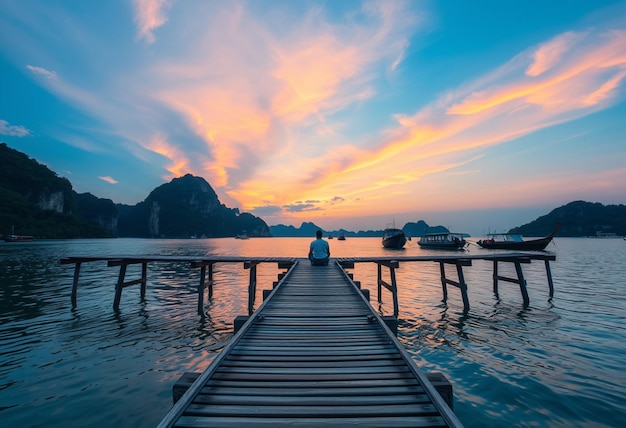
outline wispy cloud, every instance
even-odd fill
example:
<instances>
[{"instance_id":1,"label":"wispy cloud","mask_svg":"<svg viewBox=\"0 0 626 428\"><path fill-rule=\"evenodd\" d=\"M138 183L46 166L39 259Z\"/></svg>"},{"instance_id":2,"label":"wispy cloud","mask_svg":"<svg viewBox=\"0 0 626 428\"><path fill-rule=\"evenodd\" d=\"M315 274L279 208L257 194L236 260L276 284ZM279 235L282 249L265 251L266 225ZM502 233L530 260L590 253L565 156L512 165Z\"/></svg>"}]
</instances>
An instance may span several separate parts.
<instances>
[{"instance_id":1,"label":"wispy cloud","mask_svg":"<svg viewBox=\"0 0 626 428\"><path fill-rule=\"evenodd\" d=\"M521 53L498 69L443 95L439 99L412 115L397 114L397 126L387 130L374 148L368 150L354 146L335 147L307 163L308 168L295 162L299 178L286 184L268 175L262 181L258 175L253 181L241 184L241 200L254 200L255 189L278 187L287 201L290 196L302 197L303 193L320 196L335 194L344 194L352 209L358 203L361 209L370 204L372 211L382 204L396 204L401 195L408 197L425 177L459 169L480 159L486 148L513 140L550 126L579 118L619 102L618 89L623 83L626 72L626 32L613 30L592 30L579 33L568 32L540 46ZM544 58L549 50L556 56L549 62ZM285 166L289 173L295 173L289 166ZM357 196L365 197L357 203Z\"/></svg>"},{"instance_id":2,"label":"wispy cloud","mask_svg":"<svg viewBox=\"0 0 626 428\"><path fill-rule=\"evenodd\" d=\"M55 80L57 79L57 74L55 71L51 71L41 67L29 65L25 67L35 74L38 75L42 76L48 79Z\"/></svg>"},{"instance_id":3,"label":"wispy cloud","mask_svg":"<svg viewBox=\"0 0 626 428\"><path fill-rule=\"evenodd\" d=\"M25 137L31 135L31 131L23 126L19 125L10 125L6 120L0 120L0 135L12 136L17 137Z\"/></svg>"},{"instance_id":4,"label":"wispy cloud","mask_svg":"<svg viewBox=\"0 0 626 428\"><path fill-rule=\"evenodd\" d=\"M494 146L603 110L623 100L626 75L626 33L621 26L604 23L582 28L573 28L510 55L510 59L466 82L463 75L443 70L448 88L428 100L422 93L399 93L409 80L419 80L417 46L422 29L431 25L416 2L351 2L338 7L326 3L290 2L273 3L243 2L177 2L161 0L133 0L135 27L122 36L127 41L135 36L149 43L125 43L123 60L113 65L77 44L78 58L92 58L83 68L99 77L94 82L60 63L50 65L60 73L29 65L30 72L48 78L36 81L76 110L94 119L90 126L103 130L100 140L68 138L67 143L91 151L128 150L137 160L164 170L166 180L188 173L204 176L221 196L233 199L246 211L276 213L278 209L296 216L312 210L339 215L357 212L391 212L411 201L411 206L444 197L435 193L461 195L464 183L486 175L481 166ZM111 135L117 146L100 144ZM86 30L76 23L71 33Z\"/></svg>"},{"instance_id":5,"label":"wispy cloud","mask_svg":"<svg viewBox=\"0 0 626 428\"><path fill-rule=\"evenodd\" d=\"M138 29L138 37L145 40L146 42L151 43L155 41L155 37L153 31L155 30L167 22L166 12L172 4L174 0L133 0L135 11L135 19Z\"/></svg>"},{"instance_id":6,"label":"wispy cloud","mask_svg":"<svg viewBox=\"0 0 626 428\"><path fill-rule=\"evenodd\" d=\"M198 174L198 172L194 171L190 165L190 160L187 154L179 147L168 142L167 137L162 134L155 134L149 140L142 144L144 148L148 149L165 157L171 161L166 167L170 174L163 178L169 180L179 177L188 173L193 173Z\"/></svg>"},{"instance_id":7,"label":"wispy cloud","mask_svg":"<svg viewBox=\"0 0 626 428\"><path fill-rule=\"evenodd\" d=\"M98 176L99 179L108 183L113 184L117 184L118 182L118 181L109 176Z\"/></svg>"}]
</instances>

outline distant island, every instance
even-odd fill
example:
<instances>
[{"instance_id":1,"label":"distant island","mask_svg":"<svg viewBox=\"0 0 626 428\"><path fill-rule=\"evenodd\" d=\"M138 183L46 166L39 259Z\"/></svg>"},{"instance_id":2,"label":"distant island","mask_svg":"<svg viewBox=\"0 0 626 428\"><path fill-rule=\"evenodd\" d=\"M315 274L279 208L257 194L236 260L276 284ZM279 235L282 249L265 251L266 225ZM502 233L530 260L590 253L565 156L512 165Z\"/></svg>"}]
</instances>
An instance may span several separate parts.
<instances>
[{"instance_id":1,"label":"distant island","mask_svg":"<svg viewBox=\"0 0 626 428\"><path fill-rule=\"evenodd\" d=\"M331 236L336 237L343 235L346 237L382 237L383 230L352 231L343 229L333 230L326 230L318 226L311 222L303 222L299 228L288 225L280 225L270 226L270 232L273 237L314 237L317 230L322 230L323 234L327 237ZM408 237L419 237L426 233L433 233L448 232L448 229L441 225L435 226L430 226L422 220L418 220L420 221L407 223L401 228Z\"/></svg>"},{"instance_id":2,"label":"distant island","mask_svg":"<svg viewBox=\"0 0 626 428\"><path fill-rule=\"evenodd\" d=\"M546 236L555 228L556 224L561 223L563 227L557 232L556 237L586 237L609 236L626 236L626 206L621 204L617 205L607 205L582 201L575 201L557 208L529 223L510 229L509 232L524 236L537 237ZM305 222L298 228L282 225L270 226L271 236L310 237L314 236L316 230L321 229L326 236L337 236L342 233L347 237L382 237L382 230L356 232L343 229L328 231L309 222ZM407 236L418 237L426 233L450 232L446 227L440 225L432 227L420 219L416 223L411 222L407 223L401 228Z\"/></svg>"},{"instance_id":3,"label":"distant island","mask_svg":"<svg viewBox=\"0 0 626 428\"><path fill-rule=\"evenodd\" d=\"M233 237L244 232L248 237L313 237L319 228L326 236L367 237L382 237L383 230L352 231L343 229L325 230L311 222L303 222L299 228L288 225L268 226L264 220L249 213L240 213L238 209L229 208L220 202L215 192L205 179L188 174L156 188L141 202L133 206L120 204L87 193L79 194L74 191L70 182L23 153L8 147L5 143L0 143L0 235L5 236L13 233L51 239L125 237L168 238L192 238ZM509 230L524 236L544 236L550 233L558 222L563 224L556 237L626 236L626 206L575 201L557 208L529 223ZM407 223L401 228L408 237L419 237L426 233L448 232L442 225L430 226L422 220Z\"/></svg>"}]
</instances>

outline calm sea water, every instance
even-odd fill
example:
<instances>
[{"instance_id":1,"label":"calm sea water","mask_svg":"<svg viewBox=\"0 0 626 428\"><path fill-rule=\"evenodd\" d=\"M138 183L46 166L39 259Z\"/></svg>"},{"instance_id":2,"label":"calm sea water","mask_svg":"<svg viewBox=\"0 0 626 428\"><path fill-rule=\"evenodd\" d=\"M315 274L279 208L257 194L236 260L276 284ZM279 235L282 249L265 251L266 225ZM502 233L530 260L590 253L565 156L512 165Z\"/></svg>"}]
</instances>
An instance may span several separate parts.
<instances>
[{"instance_id":1,"label":"calm sea water","mask_svg":"<svg viewBox=\"0 0 626 428\"><path fill-rule=\"evenodd\" d=\"M258 239L158 240L125 239L0 243L0 426L47 426L150 427L158 423L172 405L172 386L184 371L202 371L232 335L233 318L246 314L248 273L241 264L217 265L213 299L205 304L206 319L196 315L198 270L181 263L149 264L147 298L141 300L138 285L124 290L119 313L112 309L117 270L101 262L82 265L77 308L70 306L73 265L59 265L60 258L72 255L184 255L305 256L310 238L262 238ZM491 262L477 262L465 270L472 310L464 316L459 291L450 286L448 304L443 304L437 263L403 263L398 271L400 318L398 338L424 371L442 371L454 386L455 412L466 427L619 427L626 423L626 241L619 239L559 239L548 248L558 257L552 264L556 295L550 301L543 262L523 266L532 302L524 310L518 285L501 282L499 299L491 291ZM402 252L383 249L379 238L349 238L345 241L330 240L332 256L425 255L413 239ZM386 316L393 311L391 296L384 290L382 306L376 303L376 264L358 264L352 272L372 294L372 303ZM269 288L279 272L274 265L261 264L258 274L259 289ZM140 275L129 268L127 279ZM485 251L473 245L469 253ZM501 274L515 275L502 266Z\"/></svg>"}]
</instances>

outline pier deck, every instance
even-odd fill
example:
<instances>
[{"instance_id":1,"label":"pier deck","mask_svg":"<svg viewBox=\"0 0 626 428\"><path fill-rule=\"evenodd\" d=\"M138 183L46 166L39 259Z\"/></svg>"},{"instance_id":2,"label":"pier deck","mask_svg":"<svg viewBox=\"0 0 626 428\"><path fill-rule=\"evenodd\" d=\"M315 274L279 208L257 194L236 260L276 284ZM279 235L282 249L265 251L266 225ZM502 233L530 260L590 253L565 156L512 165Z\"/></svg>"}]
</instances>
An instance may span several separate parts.
<instances>
[{"instance_id":1,"label":"pier deck","mask_svg":"<svg viewBox=\"0 0 626 428\"><path fill-rule=\"evenodd\" d=\"M336 262L326 266L311 266L301 259L291 267L267 298L235 335L227 346L189 388L160 423L159 427L226 426L340 426L431 427L462 426L459 421L424 373L420 371L378 314L371 307L349 275Z\"/></svg>"}]
</instances>

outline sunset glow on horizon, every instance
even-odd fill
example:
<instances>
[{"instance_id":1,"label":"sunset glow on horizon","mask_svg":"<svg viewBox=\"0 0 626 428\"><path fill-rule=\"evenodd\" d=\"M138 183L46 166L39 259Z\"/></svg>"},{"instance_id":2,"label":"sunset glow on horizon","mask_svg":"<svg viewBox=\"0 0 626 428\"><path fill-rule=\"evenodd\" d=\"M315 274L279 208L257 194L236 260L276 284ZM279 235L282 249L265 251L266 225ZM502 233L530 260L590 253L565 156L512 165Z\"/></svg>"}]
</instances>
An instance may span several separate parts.
<instances>
[{"instance_id":1,"label":"sunset glow on horizon","mask_svg":"<svg viewBox=\"0 0 626 428\"><path fill-rule=\"evenodd\" d=\"M0 139L69 179L78 193L86 192L121 203L136 204L162 183L189 173L205 178L225 205L260 216L270 225L313 221L325 228L382 229L386 223L424 219L461 229L469 226L460 215L467 211L493 212L494 217L481 217L482 227L514 227L573 200L618 204L626 201L626 1L555 1L505 5L491 0L478 7L431 1L236 1L232 2L148 0L73 3L8 0L0 4L0 59L3 72L0 88ZM503 210L536 208L530 218L506 217ZM458 218L432 215L444 212L458 213Z\"/></svg>"}]
</instances>

